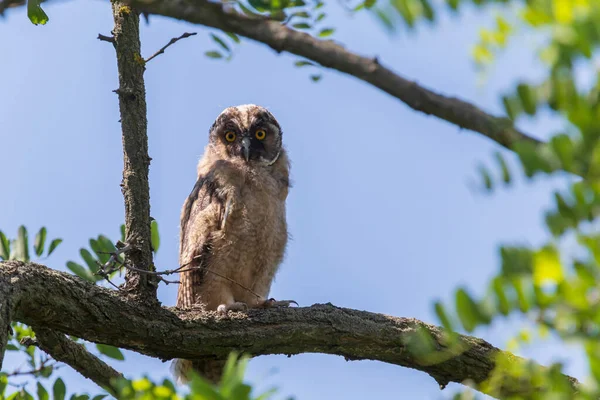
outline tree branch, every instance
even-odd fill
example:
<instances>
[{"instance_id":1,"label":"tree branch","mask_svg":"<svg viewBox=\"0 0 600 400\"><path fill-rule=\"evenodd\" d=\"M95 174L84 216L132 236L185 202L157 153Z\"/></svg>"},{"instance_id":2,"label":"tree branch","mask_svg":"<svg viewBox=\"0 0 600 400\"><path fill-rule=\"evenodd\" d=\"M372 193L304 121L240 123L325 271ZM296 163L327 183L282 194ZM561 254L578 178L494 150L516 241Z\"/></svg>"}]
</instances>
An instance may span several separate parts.
<instances>
[{"instance_id":1,"label":"tree branch","mask_svg":"<svg viewBox=\"0 0 600 400\"><path fill-rule=\"evenodd\" d=\"M147 13L161 15L234 33L249 38L267 45L278 52L285 51L313 61L324 67L333 69L363 80L397 98L415 110L443 119L462 128L478 132L505 147L511 149L516 142L525 141L536 143L540 141L516 129L508 118L497 117L486 113L474 105L456 98L443 96L402 77L384 66L375 58L369 58L355 54L330 40L320 40L306 33L294 30L276 21L261 17L250 17L240 14L229 7L226 11L221 3L204 0L124 0L129 4Z\"/></svg>"},{"instance_id":2,"label":"tree branch","mask_svg":"<svg viewBox=\"0 0 600 400\"><path fill-rule=\"evenodd\" d=\"M125 262L136 269L150 271L154 269L152 258L151 239L149 183L148 179L150 159L148 152L147 123L147 113L144 78L145 62L141 55L141 46L139 36L139 13L120 1L113 1L112 6L114 21L113 33L119 74L119 88L115 91L119 96L119 103L121 118L124 160L123 180L121 185L125 203L126 242L134 248L126 254ZM157 281L155 276L135 272L129 269L126 274L125 290L156 300Z\"/></svg>"},{"instance_id":3,"label":"tree branch","mask_svg":"<svg viewBox=\"0 0 600 400\"><path fill-rule=\"evenodd\" d=\"M107 364L91 353L83 345L74 342L63 335L43 327L33 327L36 334L36 339L30 339L25 345L35 345L56 360L67 364L84 376L109 392L111 395L116 396L111 380L122 377L122 374L115 370Z\"/></svg>"},{"instance_id":4,"label":"tree branch","mask_svg":"<svg viewBox=\"0 0 600 400\"><path fill-rule=\"evenodd\" d=\"M72 275L50 269L39 264L10 261L0 263L0 294L10 286L20 300L14 304L14 319L35 327L42 327L90 341L132 350L165 360L176 358L189 359L226 357L230 351L237 350L251 355L317 353L336 354L351 360L376 360L419 370L429 374L443 387L449 382L473 381L476 385L485 380L493 370L497 356L502 355L509 358L511 363L524 363L522 359L500 350L483 340L474 337L459 335L457 345L449 346L441 329L411 318L400 318L336 307L330 304L301 308L266 310L254 310L222 316L215 312L203 312L161 307L127 297L119 292L96 286ZM525 377L520 377L518 382L509 379L503 380L500 396L538 389ZM417 353L417 333L424 329L433 337L434 347L426 353ZM575 389L579 382L569 377L571 385Z\"/></svg>"},{"instance_id":5,"label":"tree branch","mask_svg":"<svg viewBox=\"0 0 600 400\"><path fill-rule=\"evenodd\" d=\"M9 336L12 332L11 324L13 315L13 304L12 306L13 296L11 286L0 286L0 370L2 370L3 361Z\"/></svg>"}]
</instances>

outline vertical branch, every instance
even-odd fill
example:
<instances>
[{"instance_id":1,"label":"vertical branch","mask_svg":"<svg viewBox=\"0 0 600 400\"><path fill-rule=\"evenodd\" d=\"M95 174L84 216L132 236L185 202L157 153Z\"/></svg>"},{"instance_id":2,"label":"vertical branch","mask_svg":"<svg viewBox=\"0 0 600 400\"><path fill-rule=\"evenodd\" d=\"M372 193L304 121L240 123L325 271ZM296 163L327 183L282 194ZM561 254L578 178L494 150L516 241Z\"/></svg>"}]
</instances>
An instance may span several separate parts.
<instances>
[{"instance_id":1,"label":"vertical branch","mask_svg":"<svg viewBox=\"0 0 600 400\"><path fill-rule=\"evenodd\" d=\"M139 35L139 13L119 1L112 1L114 21L113 35L116 52L119 77L119 87L116 91L119 97L124 158L123 180L121 185L125 203L126 242L133 247L126 255L126 263L136 269L152 271L154 269L152 257L151 240L149 187L148 176L150 159L148 152L147 122L144 78L145 62L141 55L141 47ZM125 289L145 297L156 298L157 281L155 276L140 273L127 269Z\"/></svg>"}]
</instances>

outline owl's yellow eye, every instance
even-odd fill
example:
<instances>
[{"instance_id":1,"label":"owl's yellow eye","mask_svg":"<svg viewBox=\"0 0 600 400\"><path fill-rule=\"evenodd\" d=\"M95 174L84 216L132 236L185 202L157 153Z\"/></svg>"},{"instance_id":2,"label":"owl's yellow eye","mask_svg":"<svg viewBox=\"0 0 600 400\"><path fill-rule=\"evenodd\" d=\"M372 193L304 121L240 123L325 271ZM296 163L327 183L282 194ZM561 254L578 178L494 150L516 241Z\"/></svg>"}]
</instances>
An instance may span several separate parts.
<instances>
[{"instance_id":1,"label":"owl's yellow eye","mask_svg":"<svg viewBox=\"0 0 600 400\"><path fill-rule=\"evenodd\" d=\"M258 140L263 140L266 136L266 131L262 129L256 131L255 135Z\"/></svg>"},{"instance_id":2,"label":"owl's yellow eye","mask_svg":"<svg viewBox=\"0 0 600 400\"><path fill-rule=\"evenodd\" d=\"M236 136L235 132L231 131L227 131L225 135L225 139L229 142L233 142L236 138Z\"/></svg>"}]
</instances>

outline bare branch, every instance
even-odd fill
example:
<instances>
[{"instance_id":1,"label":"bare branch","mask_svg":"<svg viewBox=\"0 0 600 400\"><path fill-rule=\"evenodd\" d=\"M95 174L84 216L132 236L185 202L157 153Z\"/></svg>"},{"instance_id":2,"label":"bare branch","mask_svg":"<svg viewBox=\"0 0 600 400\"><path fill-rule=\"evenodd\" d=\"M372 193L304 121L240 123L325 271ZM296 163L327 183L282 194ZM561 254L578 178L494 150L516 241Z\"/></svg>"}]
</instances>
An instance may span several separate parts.
<instances>
[{"instance_id":1,"label":"bare branch","mask_svg":"<svg viewBox=\"0 0 600 400\"><path fill-rule=\"evenodd\" d=\"M115 42L114 36L107 36L99 33L97 39L108 42L114 44Z\"/></svg>"},{"instance_id":2,"label":"bare branch","mask_svg":"<svg viewBox=\"0 0 600 400\"><path fill-rule=\"evenodd\" d=\"M30 375L35 377L39 375L48 368L51 368L55 370L60 368L62 366L53 361L48 357L46 357L40 361L40 366L34 369L27 370L23 371L19 369L17 369L12 372L6 374L7 377L21 376ZM25 337L21 340L21 344L28 346L37 346L37 341L29 337Z\"/></svg>"},{"instance_id":3,"label":"bare branch","mask_svg":"<svg viewBox=\"0 0 600 400\"><path fill-rule=\"evenodd\" d=\"M178 41L185 38L198 34L196 32L190 33L185 32L180 36L176 38L172 38L169 42L154 54L144 61L147 63L159 55L164 53L165 50L170 46L174 44Z\"/></svg>"},{"instance_id":4,"label":"bare branch","mask_svg":"<svg viewBox=\"0 0 600 400\"><path fill-rule=\"evenodd\" d=\"M161 276L201 269L209 273L211 273L236 285L259 298L263 297L258 294L258 293L236 281L218 272L203 266L194 266L188 267L202 256L196 256L189 262L173 270L155 271L148 271L135 268L126 264L120 264L118 258L119 255L125 253L131 249L130 245L117 242L117 247L119 248L116 252L110 253L111 256L104 265L99 265L99 270L95 274L105 278L111 284L113 283L108 280L109 274L122 267L141 274L148 274L154 276L167 284L180 283L179 281L170 281Z\"/></svg>"},{"instance_id":5,"label":"bare branch","mask_svg":"<svg viewBox=\"0 0 600 400\"><path fill-rule=\"evenodd\" d=\"M324 67L339 71L365 81L402 101L410 107L426 114L435 116L466 129L478 132L507 148L511 149L516 142L525 141L536 143L540 141L516 129L509 119L495 116L486 113L474 105L456 98L441 95L404 78L385 67L375 58L360 56L329 40L320 40L306 33L294 30L276 21L258 16L249 17L241 14L230 8L225 9L221 3L204 0L125 0L131 5L145 12L174 18L231 32L265 44L279 52L285 51L313 61Z\"/></svg>"},{"instance_id":6,"label":"bare branch","mask_svg":"<svg viewBox=\"0 0 600 400\"><path fill-rule=\"evenodd\" d=\"M330 304L299 308L260 310L251 310L245 313L231 313L224 317L218 313L160 307L153 303L141 302L118 292L94 285L75 276L49 269L39 264L10 261L0 263L0 294L9 287L20 300L14 303L14 319L35 327L43 327L91 341L128 349L165 360L174 359L225 358L231 350L237 350L251 355L316 353L335 354L350 360L376 360L419 370L431 375L442 387L449 382L473 381L476 385L484 381L494 369L496 357L504 356L512 363L518 364L526 361L498 349L482 339L458 334L457 342L450 346L442 329L411 318L400 318L337 307ZM500 398L513 394L539 389L523 375L517 382L508 377L502 383ZM434 347L427 352L417 355L414 336L424 329L432 336ZM567 377L575 391L578 385L577 379Z\"/></svg>"},{"instance_id":7,"label":"bare branch","mask_svg":"<svg viewBox=\"0 0 600 400\"><path fill-rule=\"evenodd\" d=\"M112 6L114 21L113 33L119 74L119 88L115 91L119 96L119 103L121 118L124 160L123 180L121 185L125 203L126 242L133 247L125 256L125 263L140 270L153 270L151 241L149 185L148 179L150 159L148 152L147 123L144 76L145 63L141 55L141 46L139 36L139 13L120 1L113 1ZM157 282L154 276L128 270L125 277L125 290L156 301Z\"/></svg>"},{"instance_id":8,"label":"bare branch","mask_svg":"<svg viewBox=\"0 0 600 400\"><path fill-rule=\"evenodd\" d=\"M109 392L112 396L117 395L112 386L112 380L123 376L122 374L115 370L107 364L94 355L87 351L84 345L76 343L64 336L64 334L56 333L49 329L40 327L33 327L36 334L36 339L31 339L25 344L30 345L35 345L56 360L64 363L70 366L81 374Z\"/></svg>"}]
</instances>

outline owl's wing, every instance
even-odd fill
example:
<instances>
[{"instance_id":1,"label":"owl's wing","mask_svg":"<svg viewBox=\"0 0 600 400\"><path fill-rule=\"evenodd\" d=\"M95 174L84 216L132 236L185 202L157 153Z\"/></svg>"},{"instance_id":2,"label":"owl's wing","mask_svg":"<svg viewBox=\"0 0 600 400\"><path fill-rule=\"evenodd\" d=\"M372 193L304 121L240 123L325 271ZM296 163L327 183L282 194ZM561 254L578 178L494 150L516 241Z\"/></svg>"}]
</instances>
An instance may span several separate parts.
<instances>
[{"instance_id":1,"label":"owl's wing","mask_svg":"<svg viewBox=\"0 0 600 400\"><path fill-rule=\"evenodd\" d=\"M201 268L190 270L190 268L206 266L208 264L211 250L211 234L220 229L226 216L225 210L229 208L227 201L220 193L222 193L214 173L199 176L193 189L184 204L181 216L180 227L180 267L183 267L178 294L177 305L181 307L190 307L195 303L205 275L207 271Z\"/></svg>"}]
</instances>

